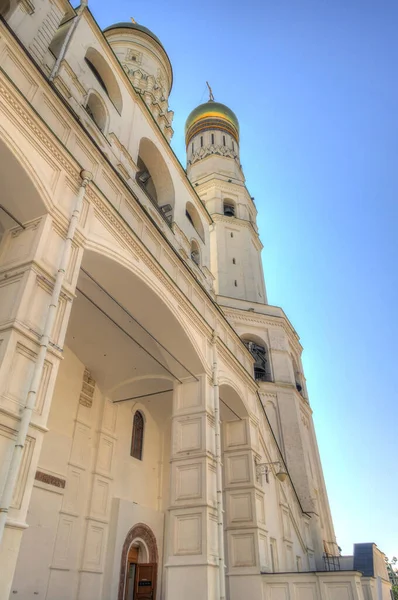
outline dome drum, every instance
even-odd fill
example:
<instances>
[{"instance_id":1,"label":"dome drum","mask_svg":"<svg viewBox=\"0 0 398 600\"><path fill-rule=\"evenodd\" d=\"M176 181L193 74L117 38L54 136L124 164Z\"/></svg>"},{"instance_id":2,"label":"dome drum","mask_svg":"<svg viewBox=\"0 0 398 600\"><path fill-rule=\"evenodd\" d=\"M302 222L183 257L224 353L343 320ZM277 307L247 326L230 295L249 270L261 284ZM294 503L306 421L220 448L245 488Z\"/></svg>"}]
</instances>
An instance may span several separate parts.
<instances>
[{"instance_id":1,"label":"dome drum","mask_svg":"<svg viewBox=\"0 0 398 600\"><path fill-rule=\"evenodd\" d=\"M219 130L224 132L230 135L234 138L237 143L239 143L239 138L237 134L236 129L227 122L223 120L219 119L206 119L192 126L186 135L186 146L188 146L191 140L197 135L206 131L215 130Z\"/></svg>"}]
</instances>

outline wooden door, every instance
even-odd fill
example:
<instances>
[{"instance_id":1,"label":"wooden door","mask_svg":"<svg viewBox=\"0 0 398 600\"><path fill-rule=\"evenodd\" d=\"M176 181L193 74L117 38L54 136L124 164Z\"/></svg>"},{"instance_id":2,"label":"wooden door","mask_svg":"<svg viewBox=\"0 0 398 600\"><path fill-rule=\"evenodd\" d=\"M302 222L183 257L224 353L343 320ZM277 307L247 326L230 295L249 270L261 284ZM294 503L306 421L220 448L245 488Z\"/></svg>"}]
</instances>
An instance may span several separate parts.
<instances>
[{"instance_id":1,"label":"wooden door","mask_svg":"<svg viewBox=\"0 0 398 600\"><path fill-rule=\"evenodd\" d=\"M134 600L155 600L156 588L156 564L152 563L147 564L138 564L136 565L134 593Z\"/></svg>"}]
</instances>

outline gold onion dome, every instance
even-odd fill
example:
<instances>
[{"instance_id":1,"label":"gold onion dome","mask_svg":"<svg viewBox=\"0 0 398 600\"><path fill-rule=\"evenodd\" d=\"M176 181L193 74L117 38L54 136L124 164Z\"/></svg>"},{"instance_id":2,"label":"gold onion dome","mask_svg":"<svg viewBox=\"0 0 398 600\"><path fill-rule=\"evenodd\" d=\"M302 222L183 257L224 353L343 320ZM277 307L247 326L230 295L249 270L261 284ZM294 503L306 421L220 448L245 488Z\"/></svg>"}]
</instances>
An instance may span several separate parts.
<instances>
[{"instance_id":1,"label":"gold onion dome","mask_svg":"<svg viewBox=\"0 0 398 600\"><path fill-rule=\"evenodd\" d=\"M237 118L233 111L223 104L210 99L209 101L196 107L187 118L185 126L185 136L187 145L194 136L203 131L217 129L224 131L232 136L239 143L239 123Z\"/></svg>"}]
</instances>

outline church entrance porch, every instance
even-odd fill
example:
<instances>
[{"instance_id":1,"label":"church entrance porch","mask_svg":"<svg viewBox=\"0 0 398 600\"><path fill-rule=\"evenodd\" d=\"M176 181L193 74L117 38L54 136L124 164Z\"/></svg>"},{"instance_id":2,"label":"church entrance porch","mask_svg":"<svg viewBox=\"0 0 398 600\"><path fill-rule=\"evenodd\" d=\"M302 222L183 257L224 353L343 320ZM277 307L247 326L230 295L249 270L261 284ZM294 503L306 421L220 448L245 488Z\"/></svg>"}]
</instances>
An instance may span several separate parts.
<instances>
[{"instance_id":1,"label":"church entrance porch","mask_svg":"<svg viewBox=\"0 0 398 600\"><path fill-rule=\"evenodd\" d=\"M144 600L165 597L163 578L163 558L164 515L170 504L170 457L173 437L172 430L173 402L176 386L183 388L186 381L198 384L203 368L181 324L164 301L143 280L109 258L86 250L83 259L65 341L64 349L48 419L48 428L38 460L27 520L29 526L23 537L12 589L23 599L31 597L36 591L41 598L64 600L125 599ZM40 546L41 553L33 551ZM141 429L134 427L139 421Z\"/></svg>"}]
</instances>

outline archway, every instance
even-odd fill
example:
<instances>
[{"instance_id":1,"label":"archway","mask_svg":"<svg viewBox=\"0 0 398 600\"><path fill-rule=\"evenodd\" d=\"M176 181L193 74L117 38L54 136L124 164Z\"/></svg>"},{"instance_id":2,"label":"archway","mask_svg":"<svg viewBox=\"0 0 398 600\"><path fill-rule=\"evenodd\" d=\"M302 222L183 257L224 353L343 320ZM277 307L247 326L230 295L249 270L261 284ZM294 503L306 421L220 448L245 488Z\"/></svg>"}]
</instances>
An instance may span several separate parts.
<instances>
[{"instance_id":1,"label":"archway","mask_svg":"<svg viewBox=\"0 0 398 600\"><path fill-rule=\"evenodd\" d=\"M147 588L151 588L152 598L156 598L156 589L157 567L159 558L156 540L155 536L150 528L145 523L138 523L131 528L126 537L122 550L120 569L118 600L135 600L134 593L138 586L137 577L139 573L134 565L153 565L153 568L147 570L148 574L151 573L155 575L155 582L146 577L144 581L149 581L153 585L144 585L139 587ZM141 561L143 557L146 562ZM135 590L131 589L134 585ZM145 595L141 593L141 596Z\"/></svg>"},{"instance_id":2,"label":"archway","mask_svg":"<svg viewBox=\"0 0 398 600\"><path fill-rule=\"evenodd\" d=\"M11 147L2 140L0 140L0 180L1 184L0 199L0 242L3 233L9 229L16 227L20 224L24 224L44 215L47 211L45 201L46 192L38 180L39 175L33 168L28 161L26 156L20 156L20 150L16 148Z\"/></svg>"},{"instance_id":3,"label":"archway","mask_svg":"<svg viewBox=\"0 0 398 600\"><path fill-rule=\"evenodd\" d=\"M170 173L165 161L158 149L152 141L147 138L142 138L140 142L138 160L137 162L139 170L136 177L138 183L144 190L153 203L160 210L167 222L171 223L173 219L173 212L175 200L175 194L174 187Z\"/></svg>"}]
</instances>

